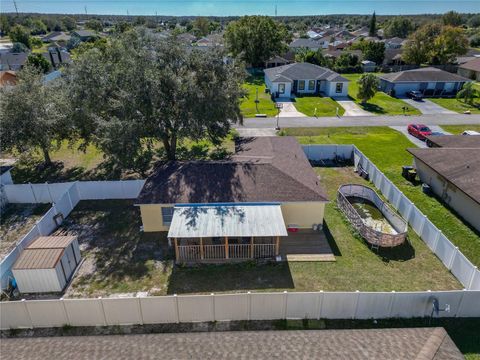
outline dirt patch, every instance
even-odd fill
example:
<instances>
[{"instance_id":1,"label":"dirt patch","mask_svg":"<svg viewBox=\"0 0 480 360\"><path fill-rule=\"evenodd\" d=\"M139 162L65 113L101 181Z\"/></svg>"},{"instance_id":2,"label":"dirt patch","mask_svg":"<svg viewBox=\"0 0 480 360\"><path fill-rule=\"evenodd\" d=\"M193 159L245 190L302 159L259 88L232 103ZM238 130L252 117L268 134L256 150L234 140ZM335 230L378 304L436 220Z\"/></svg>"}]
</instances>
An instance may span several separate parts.
<instances>
[{"instance_id":1,"label":"dirt patch","mask_svg":"<svg viewBox=\"0 0 480 360\"><path fill-rule=\"evenodd\" d=\"M50 208L51 204L9 204L1 211L0 222L0 258L3 259L10 251L14 249L17 242L30 231L35 224L46 212Z\"/></svg>"}]
</instances>

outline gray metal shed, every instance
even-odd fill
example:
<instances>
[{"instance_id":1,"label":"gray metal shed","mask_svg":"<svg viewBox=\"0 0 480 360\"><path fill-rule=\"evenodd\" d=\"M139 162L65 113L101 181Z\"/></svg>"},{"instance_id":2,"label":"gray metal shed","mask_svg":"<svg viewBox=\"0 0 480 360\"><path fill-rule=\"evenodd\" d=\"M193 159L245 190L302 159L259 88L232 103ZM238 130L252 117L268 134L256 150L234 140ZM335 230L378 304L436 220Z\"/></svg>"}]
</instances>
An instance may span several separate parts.
<instances>
[{"instance_id":1,"label":"gray metal shed","mask_svg":"<svg viewBox=\"0 0 480 360\"><path fill-rule=\"evenodd\" d=\"M24 249L12 268L12 271L20 292L25 293L59 292L64 289L81 260L81 256L78 241L75 236L48 236L46 237L40 237L33 241L28 247Z\"/></svg>"}]
</instances>

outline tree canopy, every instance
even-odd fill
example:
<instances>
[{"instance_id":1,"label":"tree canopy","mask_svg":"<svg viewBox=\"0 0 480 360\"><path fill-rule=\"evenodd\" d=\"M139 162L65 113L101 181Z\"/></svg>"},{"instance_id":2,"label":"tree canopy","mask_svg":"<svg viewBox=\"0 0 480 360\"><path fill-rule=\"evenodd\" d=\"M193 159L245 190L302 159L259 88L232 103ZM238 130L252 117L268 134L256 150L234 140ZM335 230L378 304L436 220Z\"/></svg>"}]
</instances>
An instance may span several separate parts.
<instances>
[{"instance_id":1,"label":"tree canopy","mask_svg":"<svg viewBox=\"0 0 480 360\"><path fill-rule=\"evenodd\" d=\"M288 39L288 32L283 24L277 22L270 17L264 16L244 16L238 20L230 23L227 27L225 34L226 45L233 56L238 56L247 63L256 66L262 66L266 60L286 49L285 43Z\"/></svg>"},{"instance_id":2,"label":"tree canopy","mask_svg":"<svg viewBox=\"0 0 480 360\"><path fill-rule=\"evenodd\" d=\"M397 37L401 38L405 38L414 30L414 26L411 20L407 18L403 17L395 17L385 23L384 30L384 36L387 38Z\"/></svg>"},{"instance_id":3,"label":"tree canopy","mask_svg":"<svg viewBox=\"0 0 480 360\"><path fill-rule=\"evenodd\" d=\"M38 53L33 53L29 55L26 63L34 67L39 71L42 73L46 73L51 69L51 65L50 63L42 54Z\"/></svg>"},{"instance_id":4,"label":"tree canopy","mask_svg":"<svg viewBox=\"0 0 480 360\"><path fill-rule=\"evenodd\" d=\"M15 43L21 43L25 45L26 47L30 49L31 47L30 31L25 27L17 24L11 28L9 32L9 36L12 42Z\"/></svg>"},{"instance_id":5,"label":"tree canopy","mask_svg":"<svg viewBox=\"0 0 480 360\"><path fill-rule=\"evenodd\" d=\"M376 14L374 11L370 20L369 29L369 36L376 36L377 32Z\"/></svg>"},{"instance_id":6,"label":"tree canopy","mask_svg":"<svg viewBox=\"0 0 480 360\"><path fill-rule=\"evenodd\" d=\"M368 102L376 93L378 88L379 82L378 78L373 74L368 73L363 75L357 80L358 86L359 84L357 97L364 103Z\"/></svg>"}]
</instances>

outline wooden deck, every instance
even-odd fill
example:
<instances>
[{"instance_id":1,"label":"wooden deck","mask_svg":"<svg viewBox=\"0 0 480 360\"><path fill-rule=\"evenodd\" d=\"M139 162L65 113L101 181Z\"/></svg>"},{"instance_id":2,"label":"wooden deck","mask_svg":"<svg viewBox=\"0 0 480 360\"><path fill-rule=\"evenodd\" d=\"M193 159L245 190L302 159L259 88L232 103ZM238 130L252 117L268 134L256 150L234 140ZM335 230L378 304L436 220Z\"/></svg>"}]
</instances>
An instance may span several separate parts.
<instances>
[{"instance_id":1,"label":"wooden deck","mask_svg":"<svg viewBox=\"0 0 480 360\"><path fill-rule=\"evenodd\" d=\"M335 261L335 257L328 243L326 236L322 231L305 230L301 230L296 233L289 233L288 238L282 238L280 242L280 254L283 260L290 261Z\"/></svg>"}]
</instances>

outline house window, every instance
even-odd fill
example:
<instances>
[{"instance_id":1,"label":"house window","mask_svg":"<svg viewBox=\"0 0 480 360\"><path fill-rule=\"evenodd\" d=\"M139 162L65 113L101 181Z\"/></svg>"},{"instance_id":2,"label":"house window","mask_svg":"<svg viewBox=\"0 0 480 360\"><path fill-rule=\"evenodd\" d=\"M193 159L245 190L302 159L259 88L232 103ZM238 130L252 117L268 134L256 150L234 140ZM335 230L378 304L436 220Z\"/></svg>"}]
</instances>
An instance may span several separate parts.
<instances>
[{"instance_id":1,"label":"house window","mask_svg":"<svg viewBox=\"0 0 480 360\"><path fill-rule=\"evenodd\" d=\"M278 85L278 91L280 94L284 94L285 92L285 84L281 83L279 84Z\"/></svg>"},{"instance_id":2,"label":"house window","mask_svg":"<svg viewBox=\"0 0 480 360\"><path fill-rule=\"evenodd\" d=\"M342 93L343 89L343 83L336 83L336 93Z\"/></svg>"},{"instance_id":3,"label":"house window","mask_svg":"<svg viewBox=\"0 0 480 360\"><path fill-rule=\"evenodd\" d=\"M309 80L308 86L308 90L314 90L315 88L315 80Z\"/></svg>"},{"instance_id":4,"label":"house window","mask_svg":"<svg viewBox=\"0 0 480 360\"><path fill-rule=\"evenodd\" d=\"M173 217L174 209L173 207L163 207L161 208L162 214L162 221L164 225L170 225Z\"/></svg>"},{"instance_id":5,"label":"house window","mask_svg":"<svg viewBox=\"0 0 480 360\"><path fill-rule=\"evenodd\" d=\"M299 90L301 91L305 90L305 81L303 80L299 80L298 85Z\"/></svg>"}]
</instances>

